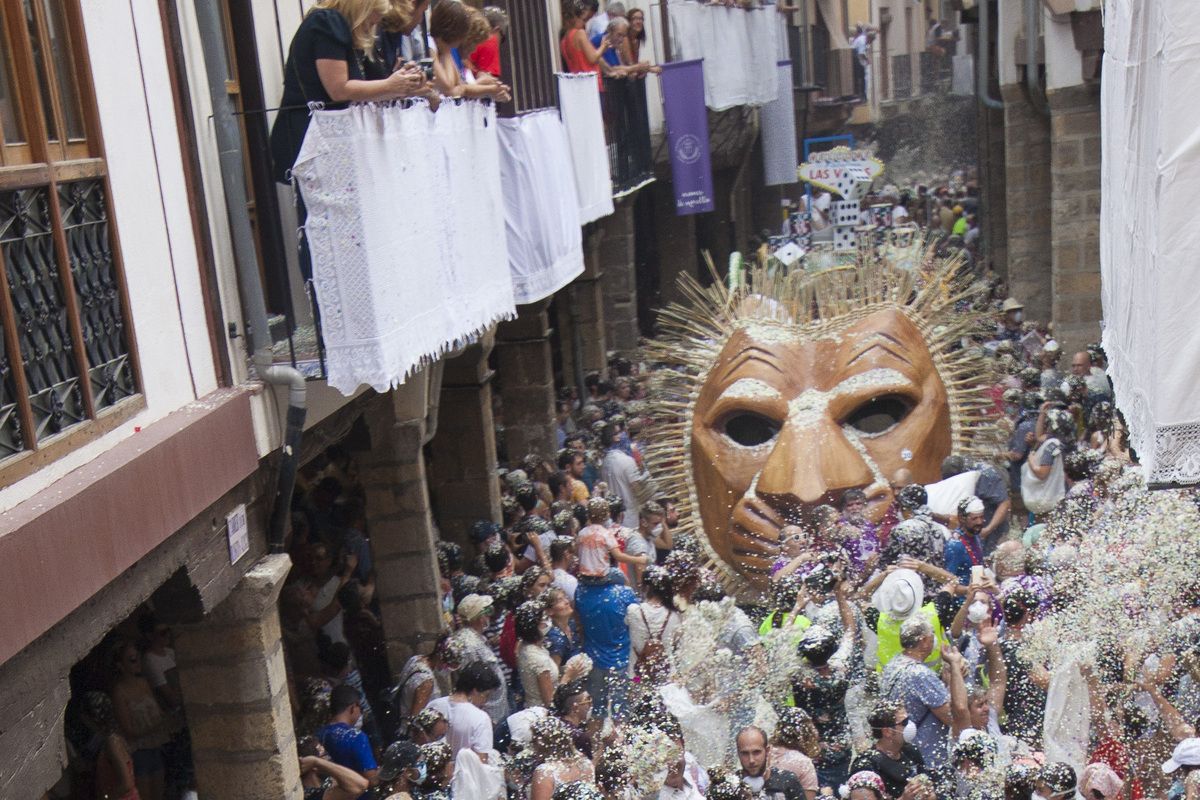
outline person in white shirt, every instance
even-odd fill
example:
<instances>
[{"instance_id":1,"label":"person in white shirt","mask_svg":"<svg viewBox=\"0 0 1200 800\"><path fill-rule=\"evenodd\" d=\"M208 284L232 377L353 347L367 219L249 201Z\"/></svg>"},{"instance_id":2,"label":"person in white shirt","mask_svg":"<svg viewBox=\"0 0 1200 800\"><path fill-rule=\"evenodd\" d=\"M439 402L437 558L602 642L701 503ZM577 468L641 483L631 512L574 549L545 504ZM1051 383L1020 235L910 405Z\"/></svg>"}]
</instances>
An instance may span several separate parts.
<instances>
[{"instance_id":1,"label":"person in white shirt","mask_svg":"<svg viewBox=\"0 0 1200 800\"><path fill-rule=\"evenodd\" d=\"M493 724L491 718L482 709L492 692L501 686L497 675L485 662L474 662L463 667L457 674L452 695L431 701L428 706L444 715L448 722L446 741L455 756L462 750L470 749L486 764L493 749Z\"/></svg>"},{"instance_id":2,"label":"person in white shirt","mask_svg":"<svg viewBox=\"0 0 1200 800\"><path fill-rule=\"evenodd\" d=\"M552 565L553 579L552 585L563 590L569 599L573 602L579 579L572 572L576 562L574 539L569 537L560 536L550 543L549 553Z\"/></svg>"},{"instance_id":3,"label":"person in white shirt","mask_svg":"<svg viewBox=\"0 0 1200 800\"><path fill-rule=\"evenodd\" d=\"M624 514L620 522L624 527L633 528L637 527L639 505L634 487L640 479L640 473L636 461L629 455L623 451L617 441L619 429L615 423L608 423L601 430L601 442L606 450L601 467L601 477L610 490L620 497L624 506Z\"/></svg>"},{"instance_id":4,"label":"person in white shirt","mask_svg":"<svg viewBox=\"0 0 1200 800\"><path fill-rule=\"evenodd\" d=\"M653 563L656 555L655 544L657 531L661 530L665 517L665 511L657 502L649 501L639 511L638 528L627 532L625 544L625 554L635 556L644 556L648 563ZM641 584L642 568L638 565L630 565L630 585L636 589Z\"/></svg>"},{"instance_id":5,"label":"person in white shirt","mask_svg":"<svg viewBox=\"0 0 1200 800\"><path fill-rule=\"evenodd\" d=\"M603 34L608 30L610 23L613 19L626 17L626 11L622 2L609 2L603 12L595 14L588 22L586 26L586 33L589 39Z\"/></svg>"}]
</instances>

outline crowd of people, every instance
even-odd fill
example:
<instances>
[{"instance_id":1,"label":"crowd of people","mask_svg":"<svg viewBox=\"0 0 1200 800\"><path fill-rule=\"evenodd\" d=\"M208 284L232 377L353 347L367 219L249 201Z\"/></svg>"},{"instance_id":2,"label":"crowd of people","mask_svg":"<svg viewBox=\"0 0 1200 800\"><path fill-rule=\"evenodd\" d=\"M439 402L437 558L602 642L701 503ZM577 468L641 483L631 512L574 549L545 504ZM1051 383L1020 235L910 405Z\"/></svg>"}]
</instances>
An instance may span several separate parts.
<instances>
[{"instance_id":1,"label":"crowd of people","mask_svg":"<svg viewBox=\"0 0 1200 800\"><path fill-rule=\"evenodd\" d=\"M880 521L867 519L865 493L849 489L807 528L785 525L767 593L755 603L729 597L679 522L673 498L662 496L642 452L652 429L645 394L647 374L638 366L617 358L606 375L588 375L582 397L565 388L556 408L557 454L529 454L498 474L504 519L474 524L465 543L438 542L446 633L393 674L388 671L378 619L372 611L373 573L352 457L338 451L310 466L292 552L304 571L284 591L281 608L306 788L312 798L356 797L369 786L380 798L531 798L535 800L738 798L805 800L833 792L859 800L1136 798L1200 796L1200 693L1200 581L1185 580L1160 602L1175 609L1167 635L1144 665L1110 640L1077 666L1082 695L1062 689L1069 670L1046 656L1038 625L1077 593L1065 565L1138 470L1097 345L1078 351L1065 367L1050 324L1024 320L1022 304L994 285L990 296L996 328L976 344L995 362L994 418L1005 434L1005 450L986 464L953 454L942 464L942 481L922 485L904 470L891 478L894 502ZM1068 759L1058 731L1063 714L1084 710L1081 752Z\"/></svg>"}]
</instances>

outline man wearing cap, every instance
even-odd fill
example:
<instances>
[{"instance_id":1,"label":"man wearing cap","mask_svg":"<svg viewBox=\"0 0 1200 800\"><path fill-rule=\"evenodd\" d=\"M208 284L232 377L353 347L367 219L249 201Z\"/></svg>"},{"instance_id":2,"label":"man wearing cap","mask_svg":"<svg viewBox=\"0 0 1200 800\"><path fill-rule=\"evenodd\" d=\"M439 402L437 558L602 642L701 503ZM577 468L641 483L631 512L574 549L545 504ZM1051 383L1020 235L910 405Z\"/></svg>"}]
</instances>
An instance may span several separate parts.
<instances>
[{"instance_id":1,"label":"man wearing cap","mask_svg":"<svg viewBox=\"0 0 1200 800\"><path fill-rule=\"evenodd\" d=\"M1010 297L1003 302L1001 309L1003 315L996 334L996 339L1018 342L1024 334L1023 330L1024 308L1022 303L1014 298Z\"/></svg>"},{"instance_id":2,"label":"man wearing cap","mask_svg":"<svg viewBox=\"0 0 1200 800\"><path fill-rule=\"evenodd\" d=\"M459 602L456 613L462 624L453 636L460 653L460 667L464 668L470 663L483 662L497 674L500 686L490 694L483 708L496 725L504 720L509 714L505 676L499 660L487 641L483 633L493 613L493 598L487 595L469 594Z\"/></svg>"},{"instance_id":3,"label":"man wearing cap","mask_svg":"<svg viewBox=\"0 0 1200 800\"><path fill-rule=\"evenodd\" d=\"M982 462L973 463L961 456L952 455L943 460L941 476L945 479L970 471L977 473L973 494L983 505L981 526L972 532L977 534L982 545L984 555L990 555L1009 531L1011 504L1009 485L1005 475L992 465Z\"/></svg>"},{"instance_id":4,"label":"man wearing cap","mask_svg":"<svg viewBox=\"0 0 1200 800\"><path fill-rule=\"evenodd\" d=\"M946 543L944 552L945 568L955 575L964 592L970 581L972 567L983 566L985 557L984 546L980 533L984 526L984 502L979 498L973 495L960 500L957 517L960 524L954 533L954 538Z\"/></svg>"},{"instance_id":5,"label":"man wearing cap","mask_svg":"<svg viewBox=\"0 0 1200 800\"><path fill-rule=\"evenodd\" d=\"M379 796L386 800L412 800L411 790L424 781L427 772L418 745L406 740L396 742L389 746L382 756L378 776L380 782Z\"/></svg>"},{"instance_id":6,"label":"man wearing cap","mask_svg":"<svg viewBox=\"0 0 1200 800\"><path fill-rule=\"evenodd\" d=\"M1192 737L1184 739L1177 744L1170 758L1161 766L1164 774L1176 776L1166 800L1182 800L1187 794L1187 784L1196 782L1194 778L1189 780L1190 776L1200 770L1200 738Z\"/></svg>"},{"instance_id":7,"label":"man wearing cap","mask_svg":"<svg viewBox=\"0 0 1200 800\"><path fill-rule=\"evenodd\" d=\"M915 615L900 626L900 643L903 651L889 662L882 674L880 682L880 697L901 703L917 728L914 743L920 752L928 771L941 784L951 775L949 759L949 733L952 720L952 710L962 718L969 713L965 685L962 673L962 657L952 646L945 646L942 650L944 665L941 678L924 663L935 648L934 629L923 615Z\"/></svg>"}]
</instances>

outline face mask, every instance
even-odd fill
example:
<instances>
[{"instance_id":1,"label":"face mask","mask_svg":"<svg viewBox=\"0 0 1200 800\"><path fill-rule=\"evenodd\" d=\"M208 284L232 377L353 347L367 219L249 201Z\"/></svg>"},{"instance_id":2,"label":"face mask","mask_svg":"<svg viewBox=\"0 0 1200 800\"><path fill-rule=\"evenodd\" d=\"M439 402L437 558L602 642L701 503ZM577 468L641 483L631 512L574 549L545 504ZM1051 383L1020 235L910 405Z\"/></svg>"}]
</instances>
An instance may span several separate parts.
<instances>
[{"instance_id":1,"label":"face mask","mask_svg":"<svg viewBox=\"0 0 1200 800\"><path fill-rule=\"evenodd\" d=\"M985 620L989 617L989 611L988 606L985 602L977 601L971 604L968 608L967 616L970 623L978 624Z\"/></svg>"},{"instance_id":2,"label":"face mask","mask_svg":"<svg viewBox=\"0 0 1200 800\"><path fill-rule=\"evenodd\" d=\"M354 727L356 731L361 731L363 726L363 716L361 713L356 721L355 720Z\"/></svg>"},{"instance_id":3,"label":"face mask","mask_svg":"<svg viewBox=\"0 0 1200 800\"><path fill-rule=\"evenodd\" d=\"M424 783L427 777L427 766L424 761L416 765L417 777L414 782L418 784Z\"/></svg>"},{"instance_id":4,"label":"face mask","mask_svg":"<svg viewBox=\"0 0 1200 800\"><path fill-rule=\"evenodd\" d=\"M912 744L915 740L917 736L917 726L914 721L910 719L907 722L903 730L903 738L906 743Z\"/></svg>"},{"instance_id":5,"label":"face mask","mask_svg":"<svg viewBox=\"0 0 1200 800\"><path fill-rule=\"evenodd\" d=\"M543 621L539 627L540 633L544 636L550 631L551 625L550 621Z\"/></svg>"},{"instance_id":6,"label":"face mask","mask_svg":"<svg viewBox=\"0 0 1200 800\"><path fill-rule=\"evenodd\" d=\"M1012 314L1012 318L1015 322L1019 323L1023 322L1023 311L1016 311Z\"/></svg>"}]
</instances>

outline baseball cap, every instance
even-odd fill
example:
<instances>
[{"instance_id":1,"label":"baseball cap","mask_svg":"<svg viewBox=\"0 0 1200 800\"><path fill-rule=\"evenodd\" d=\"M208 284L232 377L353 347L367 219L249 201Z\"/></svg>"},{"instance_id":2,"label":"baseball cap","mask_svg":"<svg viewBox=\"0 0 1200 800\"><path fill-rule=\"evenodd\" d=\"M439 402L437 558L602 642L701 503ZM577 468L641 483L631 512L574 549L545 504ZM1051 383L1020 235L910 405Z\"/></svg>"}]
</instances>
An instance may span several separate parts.
<instances>
[{"instance_id":1,"label":"baseball cap","mask_svg":"<svg viewBox=\"0 0 1200 800\"><path fill-rule=\"evenodd\" d=\"M493 607L493 599L490 595L469 594L460 601L456 610L459 617L464 621L469 622L475 620L488 611Z\"/></svg>"},{"instance_id":2,"label":"baseball cap","mask_svg":"<svg viewBox=\"0 0 1200 800\"><path fill-rule=\"evenodd\" d=\"M394 780L406 769L417 767L421 760L421 755L418 746L410 741L404 740L395 742L387 748L380 760L378 775L379 780L386 783Z\"/></svg>"},{"instance_id":3,"label":"baseball cap","mask_svg":"<svg viewBox=\"0 0 1200 800\"><path fill-rule=\"evenodd\" d=\"M1163 773L1170 774L1184 766L1200 766L1200 738L1192 737L1184 739L1176 745L1171 757L1162 765Z\"/></svg>"}]
</instances>

